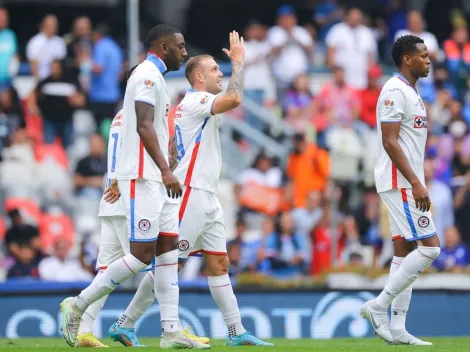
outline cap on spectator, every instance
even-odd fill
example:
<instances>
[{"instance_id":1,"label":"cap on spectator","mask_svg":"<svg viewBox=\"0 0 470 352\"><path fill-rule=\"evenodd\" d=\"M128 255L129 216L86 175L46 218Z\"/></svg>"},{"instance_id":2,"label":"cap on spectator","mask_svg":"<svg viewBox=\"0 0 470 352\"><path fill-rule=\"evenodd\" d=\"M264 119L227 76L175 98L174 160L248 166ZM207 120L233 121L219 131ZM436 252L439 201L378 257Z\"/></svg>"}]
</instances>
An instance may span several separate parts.
<instances>
[{"instance_id":1,"label":"cap on spectator","mask_svg":"<svg viewBox=\"0 0 470 352\"><path fill-rule=\"evenodd\" d=\"M382 75L382 71L379 65L373 65L369 68L368 73L368 77L371 78L380 78Z\"/></svg>"},{"instance_id":2,"label":"cap on spectator","mask_svg":"<svg viewBox=\"0 0 470 352\"><path fill-rule=\"evenodd\" d=\"M295 10L293 6L288 4L286 4L279 7L279 9L277 11L277 17L280 17L286 15L294 15L296 14Z\"/></svg>"}]
</instances>

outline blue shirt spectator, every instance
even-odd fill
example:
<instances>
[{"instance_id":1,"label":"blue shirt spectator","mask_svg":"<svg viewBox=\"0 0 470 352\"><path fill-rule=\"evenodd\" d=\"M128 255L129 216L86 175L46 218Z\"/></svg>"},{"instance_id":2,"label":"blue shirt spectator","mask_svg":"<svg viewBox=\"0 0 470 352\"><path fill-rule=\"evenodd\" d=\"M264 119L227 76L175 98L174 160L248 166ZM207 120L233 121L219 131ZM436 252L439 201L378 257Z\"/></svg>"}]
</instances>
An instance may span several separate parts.
<instances>
[{"instance_id":1,"label":"blue shirt spectator","mask_svg":"<svg viewBox=\"0 0 470 352\"><path fill-rule=\"evenodd\" d=\"M329 30L334 25L340 22L341 18L341 11L337 4L336 0L325 0L318 4L315 9L314 21L320 26L319 40L324 42L327 34Z\"/></svg>"},{"instance_id":2,"label":"blue shirt spectator","mask_svg":"<svg viewBox=\"0 0 470 352\"><path fill-rule=\"evenodd\" d=\"M105 26L100 26L94 33L93 38L95 42L93 50L93 70L91 79L90 94L90 100L94 102L116 103L120 99L119 80L122 67L123 56L122 51L115 41L111 37L107 36L107 30Z\"/></svg>"},{"instance_id":3,"label":"blue shirt spectator","mask_svg":"<svg viewBox=\"0 0 470 352\"><path fill-rule=\"evenodd\" d=\"M453 226L446 229L445 234L446 242L446 246L441 249L441 253L439 257L434 261L433 266L440 271L452 271L454 272L459 271L465 267L470 264L470 255L469 248L465 245L461 243L460 233L456 227Z\"/></svg>"},{"instance_id":4,"label":"blue shirt spectator","mask_svg":"<svg viewBox=\"0 0 470 352\"><path fill-rule=\"evenodd\" d=\"M18 48L17 43L17 39L15 34L12 30L8 28L8 12L4 9L0 9L0 90L8 89L11 85L11 67L12 61L17 54Z\"/></svg>"}]
</instances>

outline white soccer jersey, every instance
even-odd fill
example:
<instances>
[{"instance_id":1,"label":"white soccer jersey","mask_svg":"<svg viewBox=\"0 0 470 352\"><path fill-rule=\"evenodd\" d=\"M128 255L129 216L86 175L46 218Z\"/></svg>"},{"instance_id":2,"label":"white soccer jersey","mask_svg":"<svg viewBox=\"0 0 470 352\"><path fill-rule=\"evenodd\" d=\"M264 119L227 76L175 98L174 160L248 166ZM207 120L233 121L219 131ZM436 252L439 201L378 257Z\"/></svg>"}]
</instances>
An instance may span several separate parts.
<instances>
[{"instance_id":1,"label":"white soccer jersey","mask_svg":"<svg viewBox=\"0 0 470 352\"><path fill-rule=\"evenodd\" d=\"M116 163L118 150L118 143L119 137L123 123L123 114L121 109L116 115L113 120L111 125L108 144L107 163L107 177L106 188L110 185L111 181L115 178ZM125 216L125 211L121 203L121 200L119 200L113 204L111 204L105 201L103 196L100 203L99 216Z\"/></svg>"},{"instance_id":2,"label":"white soccer jersey","mask_svg":"<svg viewBox=\"0 0 470 352\"><path fill-rule=\"evenodd\" d=\"M400 129L398 141L403 151L410 166L421 182L424 186L424 159L425 147L427 136L427 117L424 104L418 93L401 74L394 73L393 77L387 81L383 88L379 97L376 110L377 114L377 126L380 139L379 154L375 170L375 180L378 193L392 189L403 188L411 188L410 184L397 169L391 161L382 144L382 138L381 123L400 123Z\"/></svg>"},{"instance_id":3,"label":"white soccer jersey","mask_svg":"<svg viewBox=\"0 0 470 352\"><path fill-rule=\"evenodd\" d=\"M222 160L219 130L219 121L217 117L211 114L212 106L217 96L206 92L190 89L186 94L184 98L178 106L175 115L175 135L178 152L178 165L174 173L181 183L187 186L204 190L215 193L217 189L222 164Z\"/></svg>"},{"instance_id":4,"label":"white soccer jersey","mask_svg":"<svg viewBox=\"0 0 470 352\"><path fill-rule=\"evenodd\" d=\"M116 174L116 179L127 180L142 178L147 180L162 181L160 170L146 151L136 129L137 125L135 102L142 102L154 106L155 112L153 126L157 134L160 148L168 163L168 145L169 141L168 120L168 116L170 105L170 99L162 73L166 71L166 67L162 60L155 55L149 53L146 60L135 69L128 81L124 98L123 111L126 121L120 133L118 145L119 150L117 159Z\"/></svg>"}]
</instances>

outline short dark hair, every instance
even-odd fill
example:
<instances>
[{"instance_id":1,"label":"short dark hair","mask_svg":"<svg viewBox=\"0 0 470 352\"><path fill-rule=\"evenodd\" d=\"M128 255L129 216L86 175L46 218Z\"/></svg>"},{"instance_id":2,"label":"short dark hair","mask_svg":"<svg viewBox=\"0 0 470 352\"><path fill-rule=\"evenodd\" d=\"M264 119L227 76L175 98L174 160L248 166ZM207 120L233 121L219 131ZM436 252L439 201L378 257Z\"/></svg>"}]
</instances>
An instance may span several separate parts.
<instances>
[{"instance_id":1,"label":"short dark hair","mask_svg":"<svg viewBox=\"0 0 470 352\"><path fill-rule=\"evenodd\" d=\"M109 25L105 23L100 23L95 26L94 31L96 33L98 33L104 36L106 36L110 35L111 31Z\"/></svg>"},{"instance_id":2,"label":"short dark hair","mask_svg":"<svg viewBox=\"0 0 470 352\"><path fill-rule=\"evenodd\" d=\"M424 44L423 39L413 35L405 35L397 39L393 45L391 51L391 55L394 62L397 67L401 66L402 62L403 56L416 52L416 44Z\"/></svg>"},{"instance_id":3,"label":"short dark hair","mask_svg":"<svg viewBox=\"0 0 470 352\"><path fill-rule=\"evenodd\" d=\"M146 44L149 48L150 47L152 43L164 37L169 35L173 35L181 32L178 28L168 25L164 24L160 24L152 28L149 33L146 39Z\"/></svg>"}]
</instances>

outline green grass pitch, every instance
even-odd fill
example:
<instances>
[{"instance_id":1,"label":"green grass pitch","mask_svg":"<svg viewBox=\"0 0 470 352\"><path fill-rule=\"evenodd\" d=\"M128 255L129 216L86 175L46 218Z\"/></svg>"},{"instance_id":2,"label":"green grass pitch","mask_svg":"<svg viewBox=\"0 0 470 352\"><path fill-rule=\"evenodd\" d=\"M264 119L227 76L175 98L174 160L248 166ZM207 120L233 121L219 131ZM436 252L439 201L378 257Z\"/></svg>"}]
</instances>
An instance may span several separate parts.
<instances>
[{"instance_id":1,"label":"green grass pitch","mask_svg":"<svg viewBox=\"0 0 470 352\"><path fill-rule=\"evenodd\" d=\"M328 352L344 351L351 352L384 351L390 352L399 351L408 351L417 352L421 351L458 352L470 352L470 337L460 338L430 338L426 340L433 342L434 346L386 346L380 339L343 339L321 340L302 339L298 340L275 339L269 340L277 345L273 348L263 347L225 347L223 340L216 340L212 341L212 347L211 351L230 351L242 349L247 350L253 349L258 352L270 351L303 352L303 351ZM38 351L69 351L71 347L68 347L63 339L59 338L22 338L16 340L0 339L0 351L7 350L13 351L18 350L35 352ZM107 348L105 352L123 351L124 347L105 339L101 340L108 345L112 348ZM152 350L159 348L158 339L144 339L140 340Z\"/></svg>"}]
</instances>

